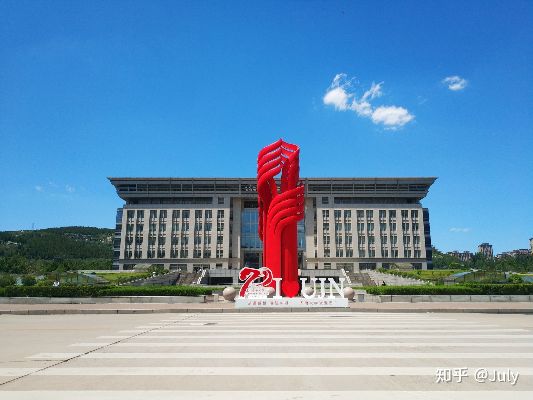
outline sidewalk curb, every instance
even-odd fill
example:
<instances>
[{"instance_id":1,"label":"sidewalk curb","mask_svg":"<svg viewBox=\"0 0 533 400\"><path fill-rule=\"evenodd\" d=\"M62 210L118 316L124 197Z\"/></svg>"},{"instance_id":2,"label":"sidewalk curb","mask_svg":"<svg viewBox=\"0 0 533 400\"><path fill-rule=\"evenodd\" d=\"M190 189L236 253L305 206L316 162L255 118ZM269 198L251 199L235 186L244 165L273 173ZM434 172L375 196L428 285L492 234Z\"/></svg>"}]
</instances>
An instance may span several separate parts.
<instances>
[{"instance_id":1,"label":"sidewalk curb","mask_svg":"<svg viewBox=\"0 0 533 400\"><path fill-rule=\"evenodd\" d=\"M478 313L501 314L533 314L533 309L511 308L479 308L461 309L439 308L397 308L393 309L369 307L367 308L330 308L326 309L308 308L287 308L283 309L277 308L247 309L198 308L147 309L55 309L45 310L41 309L11 310L0 310L0 315L54 315L77 314L145 314L168 313L255 313L288 312L359 312L364 313L368 312L387 313Z\"/></svg>"}]
</instances>

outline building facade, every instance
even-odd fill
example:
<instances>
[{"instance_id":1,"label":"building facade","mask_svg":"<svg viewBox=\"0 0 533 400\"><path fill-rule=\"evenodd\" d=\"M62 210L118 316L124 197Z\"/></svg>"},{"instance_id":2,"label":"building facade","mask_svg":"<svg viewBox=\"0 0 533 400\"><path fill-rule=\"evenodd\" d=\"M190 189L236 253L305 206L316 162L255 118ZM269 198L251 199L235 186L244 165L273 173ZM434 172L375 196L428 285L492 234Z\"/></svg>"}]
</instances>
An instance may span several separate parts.
<instances>
[{"instance_id":1,"label":"building facade","mask_svg":"<svg viewBox=\"0 0 533 400\"><path fill-rule=\"evenodd\" d=\"M125 205L117 210L113 269L132 269L137 265L161 265L171 270L196 271L200 269L221 270L237 270L245 266L262 267L262 244L258 236L258 222L256 180L252 178L109 178ZM298 246L299 268L303 270L333 270L343 268L351 271L389 267L393 264L409 264L415 269L432 269L431 237L428 209L422 207L421 202L436 178L302 178L305 185L305 219L298 224Z\"/></svg>"},{"instance_id":2,"label":"building facade","mask_svg":"<svg viewBox=\"0 0 533 400\"><path fill-rule=\"evenodd\" d=\"M478 253L479 253L488 258L492 258L493 256L493 248L491 244L487 243L481 243L478 247Z\"/></svg>"},{"instance_id":3,"label":"building facade","mask_svg":"<svg viewBox=\"0 0 533 400\"><path fill-rule=\"evenodd\" d=\"M447 254L454 257L458 258L460 261L465 262L469 261L472 259L473 255L474 254L469 251L466 251L460 252L456 250L454 250L454 251L446 253Z\"/></svg>"}]
</instances>

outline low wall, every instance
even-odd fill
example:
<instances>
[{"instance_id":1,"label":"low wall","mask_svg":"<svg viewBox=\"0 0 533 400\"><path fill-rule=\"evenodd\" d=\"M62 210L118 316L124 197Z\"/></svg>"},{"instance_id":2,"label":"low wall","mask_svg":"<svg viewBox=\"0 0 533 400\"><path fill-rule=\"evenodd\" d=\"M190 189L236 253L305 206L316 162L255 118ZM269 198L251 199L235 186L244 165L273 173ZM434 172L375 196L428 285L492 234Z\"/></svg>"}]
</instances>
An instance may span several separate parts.
<instances>
[{"instance_id":1,"label":"low wall","mask_svg":"<svg viewBox=\"0 0 533 400\"><path fill-rule=\"evenodd\" d=\"M169 304L192 303L200 303L215 302L219 300L217 295L203 295L201 296L123 296L101 297L81 297L77 298L69 297L0 297L0 304L94 304L125 303L154 303Z\"/></svg>"},{"instance_id":2,"label":"low wall","mask_svg":"<svg viewBox=\"0 0 533 400\"><path fill-rule=\"evenodd\" d=\"M365 302L407 302L411 303L426 302L533 302L533 295L381 295L377 296L369 295L365 295Z\"/></svg>"}]
</instances>

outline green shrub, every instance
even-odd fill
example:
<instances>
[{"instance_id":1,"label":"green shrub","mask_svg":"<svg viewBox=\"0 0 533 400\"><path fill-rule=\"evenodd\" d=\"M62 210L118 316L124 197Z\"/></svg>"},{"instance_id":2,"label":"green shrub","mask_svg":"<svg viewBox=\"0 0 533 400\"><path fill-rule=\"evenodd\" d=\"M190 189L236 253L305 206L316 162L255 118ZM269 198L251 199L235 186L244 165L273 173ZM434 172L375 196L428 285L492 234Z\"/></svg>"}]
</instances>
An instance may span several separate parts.
<instances>
[{"instance_id":1,"label":"green shrub","mask_svg":"<svg viewBox=\"0 0 533 400\"><path fill-rule=\"evenodd\" d=\"M533 284L492 284L469 283L462 285L430 286L431 285L411 286L373 286L364 288L369 294L380 295L528 295L533 294Z\"/></svg>"},{"instance_id":2,"label":"green shrub","mask_svg":"<svg viewBox=\"0 0 533 400\"><path fill-rule=\"evenodd\" d=\"M37 281L34 276L30 275L24 275L21 280L23 286L34 286L37 282Z\"/></svg>"},{"instance_id":3,"label":"green shrub","mask_svg":"<svg viewBox=\"0 0 533 400\"><path fill-rule=\"evenodd\" d=\"M0 276L0 287L4 288L2 287L12 286L16 284L16 281L14 277L10 275L6 274Z\"/></svg>"},{"instance_id":4,"label":"green shrub","mask_svg":"<svg viewBox=\"0 0 533 400\"><path fill-rule=\"evenodd\" d=\"M120 286L118 287L110 287L100 291L100 296L193 296L208 295L212 294L212 289L199 286Z\"/></svg>"},{"instance_id":5,"label":"green shrub","mask_svg":"<svg viewBox=\"0 0 533 400\"><path fill-rule=\"evenodd\" d=\"M76 286L72 285L62 285L58 287L34 286L12 286L6 287L4 295L8 297L94 297L98 296L98 288L94 286L88 286L80 285Z\"/></svg>"},{"instance_id":6,"label":"green shrub","mask_svg":"<svg viewBox=\"0 0 533 400\"><path fill-rule=\"evenodd\" d=\"M142 286L138 287L132 286L113 287L105 286L69 285L62 285L58 287L40 286L10 286L5 288L2 296L13 297L88 297L111 296L192 296L209 295L213 293L213 288L209 288L198 286Z\"/></svg>"},{"instance_id":7,"label":"green shrub","mask_svg":"<svg viewBox=\"0 0 533 400\"><path fill-rule=\"evenodd\" d=\"M521 276L516 274L514 274L509 277L508 282L514 284L519 284L523 283L523 280Z\"/></svg>"}]
</instances>

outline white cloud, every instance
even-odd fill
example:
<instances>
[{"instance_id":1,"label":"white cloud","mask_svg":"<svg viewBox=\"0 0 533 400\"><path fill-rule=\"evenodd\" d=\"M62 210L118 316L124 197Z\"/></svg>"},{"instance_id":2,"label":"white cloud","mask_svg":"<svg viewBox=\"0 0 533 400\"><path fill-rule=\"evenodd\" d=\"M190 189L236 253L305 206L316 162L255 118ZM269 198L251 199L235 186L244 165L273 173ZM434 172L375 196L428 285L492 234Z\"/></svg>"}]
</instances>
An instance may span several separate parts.
<instances>
[{"instance_id":1,"label":"white cloud","mask_svg":"<svg viewBox=\"0 0 533 400\"><path fill-rule=\"evenodd\" d=\"M472 229L468 228L453 227L449 229L451 231L449 232L462 233L466 233L470 231Z\"/></svg>"},{"instance_id":2,"label":"white cloud","mask_svg":"<svg viewBox=\"0 0 533 400\"><path fill-rule=\"evenodd\" d=\"M383 95L382 88L384 82L376 83L372 83L371 87L363 93L361 97L357 98L355 94L351 90L353 79L348 79L346 74L340 73L335 76L331 84L323 98L323 103L326 105L334 106L337 111L345 111L349 110L355 112L357 115L371 119L374 124L381 124L387 129L396 129L406 124L414 119L414 115L410 114L408 110L403 107L395 106L384 106L374 107L371 102Z\"/></svg>"},{"instance_id":3,"label":"white cloud","mask_svg":"<svg viewBox=\"0 0 533 400\"><path fill-rule=\"evenodd\" d=\"M450 76L443 79L442 82L447 86L449 90L455 91L459 91L465 89L465 88L468 84L467 80L456 75L452 76Z\"/></svg>"},{"instance_id":4,"label":"white cloud","mask_svg":"<svg viewBox=\"0 0 533 400\"><path fill-rule=\"evenodd\" d=\"M66 186L65 184L65 189L68 193L72 193L75 192L75 187L72 186L67 184Z\"/></svg>"},{"instance_id":5,"label":"white cloud","mask_svg":"<svg viewBox=\"0 0 533 400\"><path fill-rule=\"evenodd\" d=\"M323 99L325 105L333 105L338 110L346 110L348 106L348 101L350 97L344 88L338 87L334 88L327 92Z\"/></svg>"},{"instance_id":6,"label":"white cloud","mask_svg":"<svg viewBox=\"0 0 533 400\"><path fill-rule=\"evenodd\" d=\"M378 106L373 112L371 116L373 122L377 124L380 123L384 125L387 128L395 129L404 125L414 119L414 116L408 112L408 110L402 107L392 106Z\"/></svg>"},{"instance_id":7,"label":"white cloud","mask_svg":"<svg viewBox=\"0 0 533 400\"><path fill-rule=\"evenodd\" d=\"M44 190L42 186L38 185L37 185L33 188L38 192L42 192Z\"/></svg>"}]
</instances>

